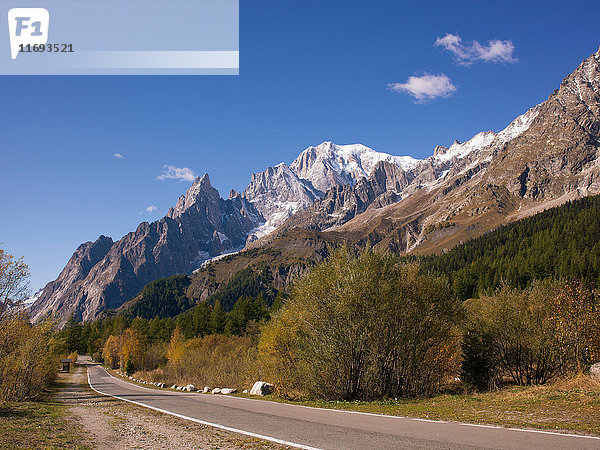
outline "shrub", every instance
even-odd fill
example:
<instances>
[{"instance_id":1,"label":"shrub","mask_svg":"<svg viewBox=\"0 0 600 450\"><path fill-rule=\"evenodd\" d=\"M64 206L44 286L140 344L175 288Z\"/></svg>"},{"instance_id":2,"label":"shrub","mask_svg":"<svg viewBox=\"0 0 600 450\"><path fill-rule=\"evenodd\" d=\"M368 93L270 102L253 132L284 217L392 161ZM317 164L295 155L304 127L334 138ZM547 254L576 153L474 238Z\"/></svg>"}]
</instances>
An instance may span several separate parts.
<instances>
[{"instance_id":1,"label":"shrub","mask_svg":"<svg viewBox=\"0 0 600 450\"><path fill-rule=\"evenodd\" d=\"M31 325L25 315L6 314L0 321L0 401L18 401L34 399L42 395L46 387L54 380L57 370L57 343L54 339L54 332L53 325L49 322L45 322L38 325Z\"/></svg>"},{"instance_id":2,"label":"shrub","mask_svg":"<svg viewBox=\"0 0 600 450\"><path fill-rule=\"evenodd\" d=\"M99 351L97 351L92 354L92 360L98 363L104 363L104 361L102 357L102 353Z\"/></svg>"},{"instance_id":3,"label":"shrub","mask_svg":"<svg viewBox=\"0 0 600 450\"><path fill-rule=\"evenodd\" d=\"M125 368L125 374L128 375L128 376L133 374L135 370L135 368L133 363L130 358L126 363Z\"/></svg>"},{"instance_id":4,"label":"shrub","mask_svg":"<svg viewBox=\"0 0 600 450\"><path fill-rule=\"evenodd\" d=\"M239 336L213 335L187 340L176 330L167 352L168 362L166 366L153 372L146 374L150 380L179 384L183 385L191 383L197 386L210 385L208 386L231 387L240 389L249 387L258 379L256 337L251 335Z\"/></svg>"},{"instance_id":5,"label":"shrub","mask_svg":"<svg viewBox=\"0 0 600 450\"><path fill-rule=\"evenodd\" d=\"M461 374L462 380L471 384L481 391L493 390L498 384L498 367L496 355L496 350L493 337L490 333L478 327L471 327L465 332L461 346L462 353Z\"/></svg>"},{"instance_id":6,"label":"shrub","mask_svg":"<svg viewBox=\"0 0 600 450\"><path fill-rule=\"evenodd\" d=\"M330 259L316 267L297 284L289 301L265 328L259 346L264 367L268 376L286 388L295 388L314 396L332 399L367 399L385 397L426 395L434 391L439 384L456 371L458 358L458 323L461 317L461 305L444 279L422 274L417 264L400 264L396 257L383 255L368 249L356 256L346 247L333 253Z\"/></svg>"},{"instance_id":7,"label":"shrub","mask_svg":"<svg viewBox=\"0 0 600 450\"><path fill-rule=\"evenodd\" d=\"M78 353L76 352L71 352L67 357L67 358L72 360L73 363L76 363L78 359Z\"/></svg>"},{"instance_id":8,"label":"shrub","mask_svg":"<svg viewBox=\"0 0 600 450\"><path fill-rule=\"evenodd\" d=\"M562 373L586 371L600 356L600 303L596 292L580 281L538 282L523 291L504 286L493 295L469 302L470 324L480 332L480 337L489 336L493 342L485 344L494 347L496 358L481 364L496 364L496 370L519 385L544 384ZM476 361L477 343L465 352L463 367L469 376L475 380L478 376L477 371L482 367L468 366Z\"/></svg>"},{"instance_id":9,"label":"shrub","mask_svg":"<svg viewBox=\"0 0 600 450\"><path fill-rule=\"evenodd\" d=\"M142 366L143 370L150 371L155 369L161 366L164 366L167 362L166 351L167 347L167 343L162 342L158 342L149 346L146 351Z\"/></svg>"},{"instance_id":10,"label":"shrub","mask_svg":"<svg viewBox=\"0 0 600 450\"><path fill-rule=\"evenodd\" d=\"M550 317L560 354L560 362L562 371L580 372L586 372L593 363L600 361L600 300L596 291L582 281L567 281L555 284L552 294L549 298Z\"/></svg>"},{"instance_id":11,"label":"shrub","mask_svg":"<svg viewBox=\"0 0 600 450\"><path fill-rule=\"evenodd\" d=\"M536 282L530 288L520 291L505 285L492 296L470 302L471 321L492 338L495 351L497 368L504 376L508 376L515 383L519 385L541 384L550 380L560 373L561 369L558 344L551 319L550 301L555 294L555 286L549 283Z\"/></svg>"}]
</instances>

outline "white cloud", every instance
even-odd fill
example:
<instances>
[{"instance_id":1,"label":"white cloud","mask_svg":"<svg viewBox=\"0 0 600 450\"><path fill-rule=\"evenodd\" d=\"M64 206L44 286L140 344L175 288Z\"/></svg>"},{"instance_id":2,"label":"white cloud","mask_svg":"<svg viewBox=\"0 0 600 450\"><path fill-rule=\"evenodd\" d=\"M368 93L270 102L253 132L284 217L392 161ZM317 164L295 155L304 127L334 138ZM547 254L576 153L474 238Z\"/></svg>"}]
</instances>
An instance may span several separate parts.
<instances>
[{"instance_id":1,"label":"white cloud","mask_svg":"<svg viewBox=\"0 0 600 450\"><path fill-rule=\"evenodd\" d=\"M457 61L461 64L466 65L470 65L474 62L480 60L485 62L502 63L512 63L518 60L513 56L514 48L512 41L508 40L494 40L488 41L487 45L483 45L477 41L473 41L467 44L464 44L460 36L447 33L445 36L437 38L434 44L435 47L442 47L454 54Z\"/></svg>"},{"instance_id":2,"label":"white cloud","mask_svg":"<svg viewBox=\"0 0 600 450\"><path fill-rule=\"evenodd\" d=\"M145 211L148 213L151 213L157 210L157 207L153 205L151 205L147 207Z\"/></svg>"},{"instance_id":3,"label":"white cloud","mask_svg":"<svg viewBox=\"0 0 600 450\"><path fill-rule=\"evenodd\" d=\"M120 153L114 153L114 155L113 156L118 159L124 159L124 156Z\"/></svg>"},{"instance_id":4,"label":"white cloud","mask_svg":"<svg viewBox=\"0 0 600 450\"><path fill-rule=\"evenodd\" d=\"M412 96L421 104L439 97L448 97L458 89L452 82L450 78L444 74L435 75L426 73L421 76L410 76L405 83L393 83L388 85L389 89L396 92L407 93Z\"/></svg>"},{"instance_id":5,"label":"white cloud","mask_svg":"<svg viewBox=\"0 0 600 450\"><path fill-rule=\"evenodd\" d=\"M170 165L163 165L163 173L157 177L160 180L171 179L175 179L181 181L185 181L192 182L198 177L191 169L186 167L180 168Z\"/></svg>"}]
</instances>

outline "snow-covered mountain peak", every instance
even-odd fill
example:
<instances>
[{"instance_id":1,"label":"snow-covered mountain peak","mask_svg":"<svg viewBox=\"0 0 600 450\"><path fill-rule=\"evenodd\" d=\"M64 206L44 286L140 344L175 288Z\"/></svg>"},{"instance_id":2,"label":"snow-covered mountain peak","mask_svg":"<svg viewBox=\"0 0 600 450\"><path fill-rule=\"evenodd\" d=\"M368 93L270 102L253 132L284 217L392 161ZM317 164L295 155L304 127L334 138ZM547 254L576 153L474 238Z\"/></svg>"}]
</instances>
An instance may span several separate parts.
<instances>
[{"instance_id":1,"label":"snow-covered mountain peak","mask_svg":"<svg viewBox=\"0 0 600 450\"><path fill-rule=\"evenodd\" d=\"M508 126L496 135L497 141L500 144L514 139L528 129L533 121L537 116L539 112L539 105L536 105L523 114L514 119Z\"/></svg>"},{"instance_id":2,"label":"snow-covered mountain peak","mask_svg":"<svg viewBox=\"0 0 600 450\"><path fill-rule=\"evenodd\" d=\"M315 199L319 198L320 193L315 191L310 184L303 181L283 162L273 167L269 167L264 171L253 174L249 185L241 195L254 206L264 220L251 234L250 238L260 237L271 232L286 219L296 212L309 206Z\"/></svg>"},{"instance_id":3,"label":"snow-covered mountain peak","mask_svg":"<svg viewBox=\"0 0 600 450\"><path fill-rule=\"evenodd\" d=\"M299 178L310 181L313 186L322 192L326 191L336 185L342 185L355 184L359 179L368 177L379 161L387 161L394 164L407 171L419 161L410 157L400 157L378 152L361 144L339 145L326 141L319 145L308 147L292 163L290 167Z\"/></svg>"},{"instance_id":4,"label":"snow-covered mountain peak","mask_svg":"<svg viewBox=\"0 0 600 450\"><path fill-rule=\"evenodd\" d=\"M433 157L436 162L447 162L455 158L460 159L465 157L474 151L477 151L487 146L493 141L496 135L491 131L487 131L478 133L469 140L465 142L461 142L457 140L445 151L438 151L437 146Z\"/></svg>"},{"instance_id":5,"label":"snow-covered mountain peak","mask_svg":"<svg viewBox=\"0 0 600 450\"><path fill-rule=\"evenodd\" d=\"M436 147L433 158L436 163L445 163L455 158L460 159L464 158L474 152L479 151L491 145L495 146L499 146L514 139L527 130L539 112L538 106L535 106L516 118L504 129L497 133L490 131L481 132L472 137L471 139L465 142L461 142L457 140L447 149L443 147Z\"/></svg>"}]
</instances>

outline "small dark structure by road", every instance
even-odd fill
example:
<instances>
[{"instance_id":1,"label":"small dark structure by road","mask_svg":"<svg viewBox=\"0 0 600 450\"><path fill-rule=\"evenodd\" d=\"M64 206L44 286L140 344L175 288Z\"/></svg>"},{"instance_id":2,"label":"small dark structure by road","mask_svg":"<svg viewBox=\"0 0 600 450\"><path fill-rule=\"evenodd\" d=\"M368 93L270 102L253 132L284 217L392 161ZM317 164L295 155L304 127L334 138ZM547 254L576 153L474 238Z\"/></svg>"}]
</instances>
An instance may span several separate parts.
<instances>
[{"instance_id":1,"label":"small dark structure by road","mask_svg":"<svg viewBox=\"0 0 600 450\"><path fill-rule=\"evenodd\" d=\"M71 359L61 359L61 372L70 372L70 368L72 361Z\"/></svg>"}]
</instances>

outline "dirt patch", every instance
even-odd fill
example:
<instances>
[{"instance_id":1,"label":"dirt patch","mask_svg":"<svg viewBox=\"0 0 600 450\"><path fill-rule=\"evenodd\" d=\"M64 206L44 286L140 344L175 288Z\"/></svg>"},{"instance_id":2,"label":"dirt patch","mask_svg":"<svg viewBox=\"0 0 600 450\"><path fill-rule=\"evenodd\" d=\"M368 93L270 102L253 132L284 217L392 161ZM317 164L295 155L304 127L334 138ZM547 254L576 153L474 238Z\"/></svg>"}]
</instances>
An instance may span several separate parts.
<instances>
[{"instance_id":1,"label":"dirt patch","mask_svg":"<svg viewBox=\"0 0 600 450\"><path fill-rule=\"evenodd\" d=\"M266 441L245 437L174 417L98 394L88 387L86 368L77 365L71 374L60 374L58 400L69 406L72 413L84 429L89 438L89 445L94 448L111 449L133 448L140 449L173 448L184 449L212 448L219 449L258 448L285 448Z\"/></svg>"}]
</instances>

